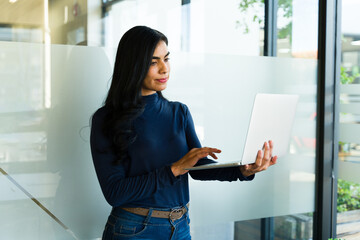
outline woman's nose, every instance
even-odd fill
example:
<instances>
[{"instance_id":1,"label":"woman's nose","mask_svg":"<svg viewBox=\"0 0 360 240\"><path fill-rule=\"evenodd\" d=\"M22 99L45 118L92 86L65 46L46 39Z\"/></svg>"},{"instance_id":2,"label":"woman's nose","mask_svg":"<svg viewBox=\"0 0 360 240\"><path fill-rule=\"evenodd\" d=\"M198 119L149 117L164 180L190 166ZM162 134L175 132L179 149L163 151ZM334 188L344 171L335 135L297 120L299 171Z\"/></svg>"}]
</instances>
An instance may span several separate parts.
<instances>
[{"instance_id":1,"label":"woman's nose","mask_svg":"<svg viewBox=\"0 0 360 240\"><path fill-rule=\"evenodd\" d=\"M167 73L169 71L169 67L167 63L163 61L161 61L161 65L160 70L161 73Z\"/></svg>"}]
</instances>

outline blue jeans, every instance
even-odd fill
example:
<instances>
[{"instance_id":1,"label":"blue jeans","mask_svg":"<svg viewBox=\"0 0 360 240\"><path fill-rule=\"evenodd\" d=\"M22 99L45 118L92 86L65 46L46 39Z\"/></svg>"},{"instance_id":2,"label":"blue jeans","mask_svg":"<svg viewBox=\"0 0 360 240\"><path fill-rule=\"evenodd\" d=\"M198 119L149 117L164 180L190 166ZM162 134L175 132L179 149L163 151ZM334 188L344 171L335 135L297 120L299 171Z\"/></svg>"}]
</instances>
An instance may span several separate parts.
<instances>
[{"instance_id":1,"label":"blue jeans","mask_svg":"<svg viewBox=\"0 0 360 240\"><path fill-rule=\"evenodd\" d=\"M187 212L179 219L174 221L170 219L151 217L151 210L163 210L168 211L172 209L150 209L150 210L147 216L143 216L131 213L119 208L114 208L111 213L106 224L102 240L109 240L137 239L148 240L191 240L189 223L190 223L188 212Z\"/></svg>"}]
</instances>

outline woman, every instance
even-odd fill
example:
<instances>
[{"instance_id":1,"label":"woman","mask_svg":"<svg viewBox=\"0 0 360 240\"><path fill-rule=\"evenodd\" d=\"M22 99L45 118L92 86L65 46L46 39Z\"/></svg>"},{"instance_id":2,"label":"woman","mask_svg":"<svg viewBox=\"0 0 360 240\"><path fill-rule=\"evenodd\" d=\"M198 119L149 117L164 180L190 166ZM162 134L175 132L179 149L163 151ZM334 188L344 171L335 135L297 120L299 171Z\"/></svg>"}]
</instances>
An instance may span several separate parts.
<instances>
[{"instance_id":1,"label":"woman","mask_svg":"<svg viewBox=\"0 0 360 240\"><path fill-rule=\"evenodd\" d=\"M144 26L138 26L127 31L121 39L118 48L115 63L112 82L104 106L95 113L92 120L91 141L91 148L95 169L104 195L109 204L113 207L103 234L103 239L190 239L188 207L189 196L188 181L188 172L185 168L208 163L213 161L205 157L209 155L216 159L216 153L221 153L219 149L201 146L194 129L194 124L187 106L178 102L171 102L165 99L161 92L166 88L170 73L169 52L167 46L169 40L160 32ZM264 143L264 153L259 150L255 164L232 168L193 171L189 173L192 178L202 180L219 180L223 181L252 180L255 173L266 169L276 163L276 156L271 158L272 142Z\"/></svg>"}]
</instances>

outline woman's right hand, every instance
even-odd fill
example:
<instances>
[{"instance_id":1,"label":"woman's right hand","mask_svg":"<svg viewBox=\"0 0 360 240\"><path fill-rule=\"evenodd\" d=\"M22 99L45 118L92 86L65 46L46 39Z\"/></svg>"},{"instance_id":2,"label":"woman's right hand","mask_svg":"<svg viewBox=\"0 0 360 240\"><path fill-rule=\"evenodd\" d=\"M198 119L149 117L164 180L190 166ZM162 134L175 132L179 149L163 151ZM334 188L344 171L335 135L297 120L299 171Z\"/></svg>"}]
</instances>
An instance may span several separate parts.
<instances>
[{"instance_id":1,"label":"woman's right hand","mask_svg":"<svg viewBox=\"0 0 360 240\"><path fill-rule=\"evenodd\" d=\"M213 157L214 159L218 159L215 153L221 153L221 150L220 150L216 148L203 147L201 148L194 148L189 151L185 156L178 161L174 163L171 167L171 169L175 177L177 177L184 174L188 172L190 170L185 170L185 168L190 168L194 166L199 160L209 155Z\"/></svg>"}]
</instances>

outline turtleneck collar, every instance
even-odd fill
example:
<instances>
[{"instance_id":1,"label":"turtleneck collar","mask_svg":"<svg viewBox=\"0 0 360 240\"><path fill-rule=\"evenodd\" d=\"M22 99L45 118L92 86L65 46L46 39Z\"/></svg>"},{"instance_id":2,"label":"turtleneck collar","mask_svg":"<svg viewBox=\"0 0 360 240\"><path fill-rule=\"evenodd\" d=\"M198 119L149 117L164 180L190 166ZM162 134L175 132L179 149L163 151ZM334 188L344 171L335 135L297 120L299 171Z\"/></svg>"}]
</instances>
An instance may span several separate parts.
<instances>
[{"instance_id":1,"label":"turtleneck collar","mask_svg":"<svg viewBox=\"0 0 360 240\"><path fill-rule=\"evenodd\" d=\"M159 97L157 92L155 93L150 95L144 96L142 96L142 100L147 104L156 103L158 101Z\"/></svg>"}]
</instances>

